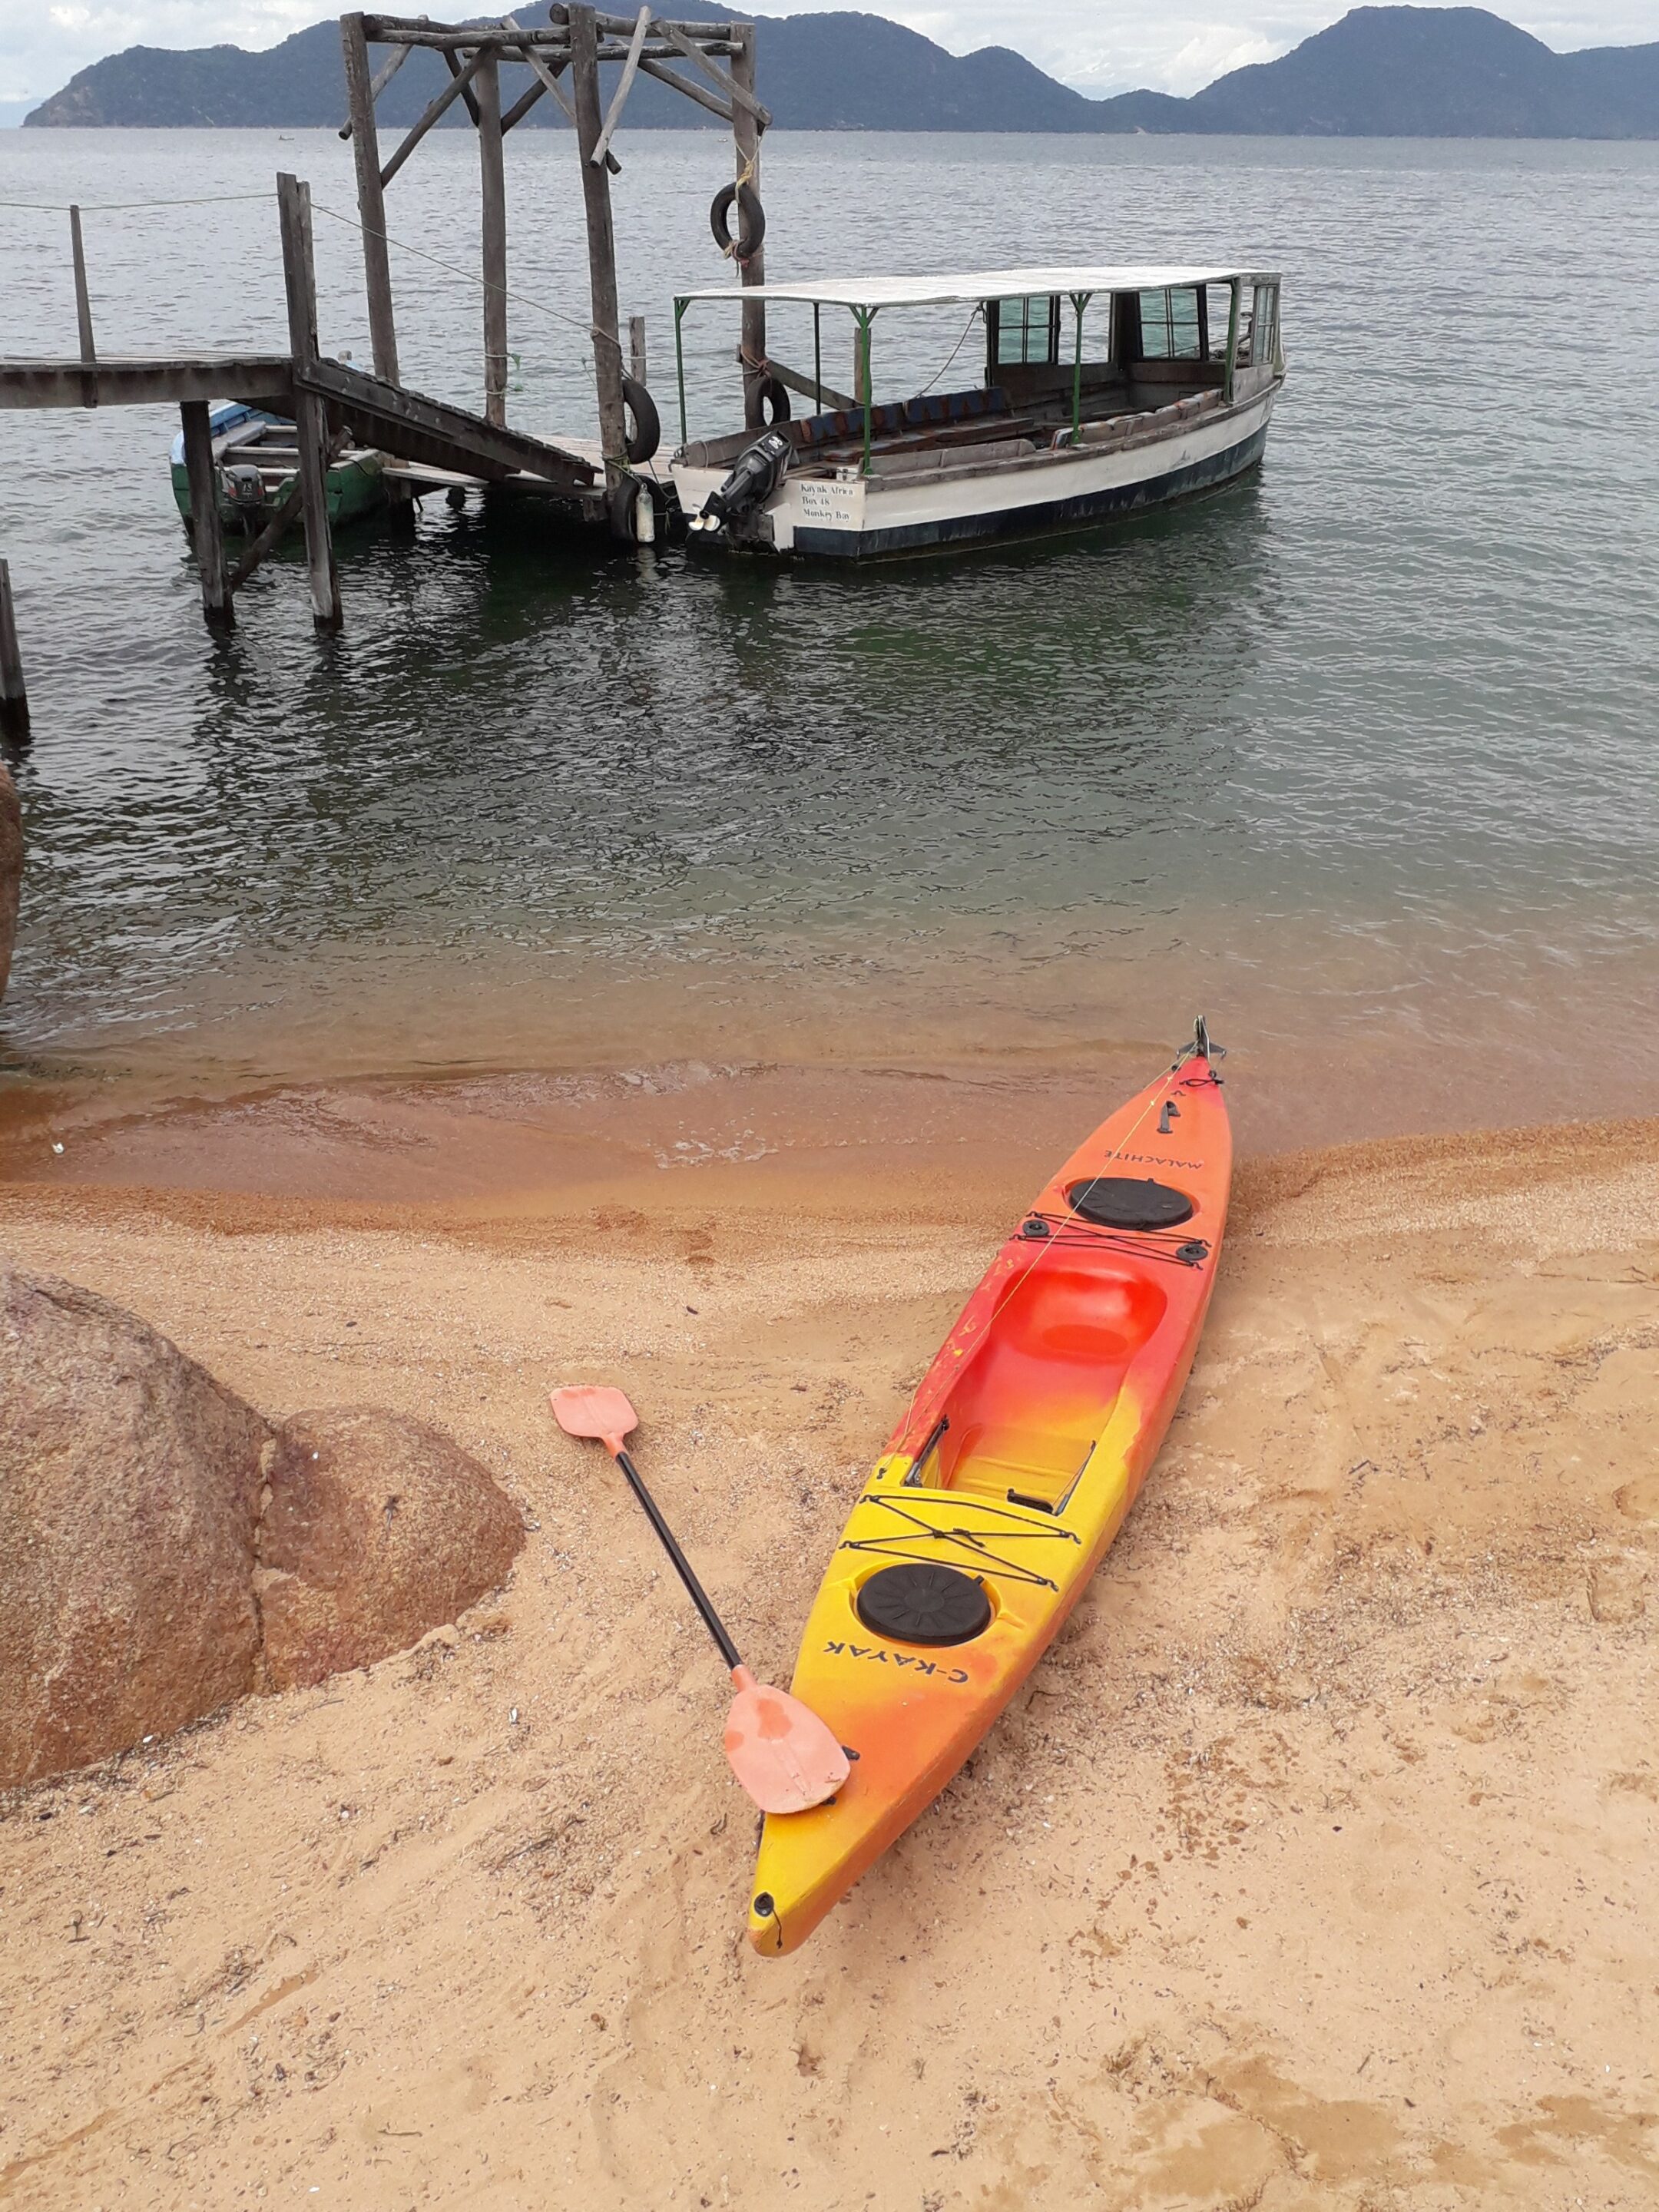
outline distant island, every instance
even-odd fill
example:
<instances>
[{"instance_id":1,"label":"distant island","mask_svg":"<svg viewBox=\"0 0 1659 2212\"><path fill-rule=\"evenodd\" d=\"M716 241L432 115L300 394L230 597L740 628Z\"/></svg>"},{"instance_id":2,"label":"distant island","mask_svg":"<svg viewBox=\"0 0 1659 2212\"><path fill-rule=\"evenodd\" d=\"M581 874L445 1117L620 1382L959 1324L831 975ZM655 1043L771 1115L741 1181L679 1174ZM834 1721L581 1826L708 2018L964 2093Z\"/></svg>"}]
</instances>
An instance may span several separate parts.
<instances>
[{"instance_id":1,"label":"distant island","mask_svg":"<svg viewBox=\"0 0 1659 2212\"><path fill-rule=\"evenodd\" d=\"M1659 137L1659 43L1558 53L1502 18L1478 8L1359 7L1276 61L1231 71L1189 99L1144 90L1096 100L1066 88L1006 47L956 58L923 36L878 16L846 12L775 17L744 11L762 24L759 87L778 127L803 130L1629 139ZM175 52L137 46L89 66L25 118L26 127L324 127L341 121L344 100L337 21L330 18L258 53L230 46ZM437 55L416 52L380 100L380 120L390 128L412 124L444 80ZM684 128L698 119L683 99L642 78L631 94L627 126ZM531 112L525 127L562 127L557 107L545 100ZM681 3L679 16L717 21L733 11Z\"/></svg>"}]
</instances>

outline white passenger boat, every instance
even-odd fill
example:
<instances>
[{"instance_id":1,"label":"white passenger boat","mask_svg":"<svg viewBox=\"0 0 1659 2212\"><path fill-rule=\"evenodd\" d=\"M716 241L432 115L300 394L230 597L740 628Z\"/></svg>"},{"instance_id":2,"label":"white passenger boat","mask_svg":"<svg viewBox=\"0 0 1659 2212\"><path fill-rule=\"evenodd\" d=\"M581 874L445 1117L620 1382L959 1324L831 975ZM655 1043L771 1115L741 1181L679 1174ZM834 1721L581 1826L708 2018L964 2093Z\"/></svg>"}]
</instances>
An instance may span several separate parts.
<instances>
[{"instance_id":1,"label":"white passenger boat","mask_svg":"<svg viewBox=\"0 0 1659 2212\"><path fill-rule=\"evenodd\" d=\"M1089 526L1227 483L1260 460L1283 374L1277 273L1209 269L1037 267L932 276L889 276L694 290L676 297L676 331L682 442L669 465L696 544L713 538L755 551L858 559ZM695 441L687 435L684 336L687 310L706 303L765 308L775 334L784 309L810 310L813 371L810 377L771 358L748 364L744 428ZM899 309L963 307L983 325L985 372L982 385L873 402L874 334ZM822 375L826 323L833 339L851 316L855 392L832 392ZM813 404L805 418L789 419L791 390Z\"/></svg>"}]
</instances>

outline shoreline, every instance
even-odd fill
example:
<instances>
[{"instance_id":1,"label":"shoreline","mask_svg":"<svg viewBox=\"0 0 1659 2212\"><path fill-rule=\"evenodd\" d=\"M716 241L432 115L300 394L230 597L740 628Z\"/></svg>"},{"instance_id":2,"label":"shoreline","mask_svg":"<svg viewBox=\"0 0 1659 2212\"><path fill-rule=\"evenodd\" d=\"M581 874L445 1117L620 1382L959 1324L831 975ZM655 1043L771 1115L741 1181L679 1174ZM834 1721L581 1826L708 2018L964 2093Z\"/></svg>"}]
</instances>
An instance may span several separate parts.
<instances>
[{"instance_id":1,"label":"shoreline","mask_svg":"<svg viewBox=\"0 0 1659 2212\"><path fill-rule=\"evenodd\" d=\"M1145 1492L1056 1647L958 1779L794 1959L760 1961L743 1940L752 1824L720 1759L723 1686L639 1516L546 1416L550 1382L615 1378L641 1408L641 1462L756 1665L782 1674L853 1488L1006 1221L1008 1173L926 1184L784 1176L740 1165L654 1181L660 1203L404 1206L153 1189L8 1185L0 1243L134 1308L265 1413L364 1401L439 1422L496 1473L532 1530L511 1582L443 1644L222 1714L103 1766L0 1796L0 1996L18 2057L0 2084L0 2184L45 2208L322 2196L390 2207L811 2203L853 2212L866 2194L956 2212L1013 2197L1094 2207L1361 2206L1382 2193L1644 2212L1659 2178L1643 2050L1651 1968L1641 1867L1659 1843L1654 1651L1659 1499L1649 1442L1659 1414L1659 1121L1387 1142L1243 1161L1211 1319L1183 1403ZM1020 1971L987 1987L987 1946Z\"/></svg>"},{"instance_id":2,"label":"shoreline","mask_svg":"<svg viewBox=\"0 0 1659 2212\"><path fill-rule=\"evenodd\" d=\"M1096 1097L1092 1081L1085 1096L1054 1097L1042 1117L1054 1130L1033 1135L1029 1122L1016 1159L1000 1128L969 1143L955 1127L896 1140L874 1131L837 1159L822 1145L735 1158L707 1150L690 1162L649 1153L645 1145L583 1147L573 1138L504 1146L506 1170L498 1176L410 1176L404 1147L391 1145L392 1182L428 1184L388 1195L356 1171L373 1139L362 1130L345 1131L337 1142L357 1185L349 1196L337 1188L338 1166L319 1177L322 1188L294 1189L269 1162L244 1185L212 1180L225 1156L199 1143L201 1110L194 1106L134 1119L138 1142L157 1125L191 1139L170 1155L155 1146L150 1162L176 1172L128 1180L97 1170L118 1164L121 1155L48 1161L48 1175L15 1173L19 1165L40 1165L40 1146L0 1143L0 1222L20 1217L171 1222L234 1234L348 1227L478 1236L571 1225L620 1207L641 1231L654 1218L677 1225L713 1212L745 1218L769 1214L866 1221L988 1222L1021 1206L1054 1157L1077 1140L1078 1115ZM1369 1136L1352 1142L1267 1151L1240 1149L1236 1159L1230 1231L1249 1224L1253 1212L1320 1182L1360 1185L1393 1172L1470 1182L1474 1192L1504 1197L1536 1178L1556 1182L1659 1160L1659 1114ZM441 1133L452 1152L470 1140L465 1116ZM895 1079L908 1085L929 1080L907 1070Z\"/></svg>"},{"instance_id":3,"label":"shoreline","mask_svg":"<svg viewBox=\"0 0 1659 2212\"><path fill-rule=\"evenodd\" d=\"M129 1077L26 1072L0 1085L0 1197L55 1189L193 1193L207 1206L342 1206L353 1219L420 1211L535 1218L605 1205L689 1212L710 1206L857 1212L885 1191L954 1218L986 1191L1016 1207L1089 1128L1168 1057L1154 1042L1132 1038L1079 1052L1053 1047L928 1055L453 1069L246 1085L228 1080L178 1093ZM1608 1068L1593 1116L1540 1111L1539 1097L1460 1061L1434 1084L1379 1066L1368 1077L1333 1051L1323 1064L1247 1048L1226 1057L1240 1174L1253 1177L1273 1160L1383 1147L1469 1147L1498 1155L1534 1138L1552 1153L1630 1143L1644 1151L1658 1102L1646 1064L1635 1055Z\"/></svg>"}]
</instances>

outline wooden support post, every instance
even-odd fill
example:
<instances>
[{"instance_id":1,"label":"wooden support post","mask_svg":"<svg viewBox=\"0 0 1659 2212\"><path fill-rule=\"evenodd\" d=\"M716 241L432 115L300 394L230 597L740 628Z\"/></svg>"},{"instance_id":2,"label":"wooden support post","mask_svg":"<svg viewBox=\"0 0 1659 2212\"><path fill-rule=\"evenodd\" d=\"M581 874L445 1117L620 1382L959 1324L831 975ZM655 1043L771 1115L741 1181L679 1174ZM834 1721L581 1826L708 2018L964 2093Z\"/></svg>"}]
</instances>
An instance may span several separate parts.
<instances>
[{"instance_id":1,"label":"wooden support post","mask_svg":"<svg viewBox=\"0 0 1659 2212\"><path fill-rule=\"evenodd\" d=\"M478 135L482 189L482 270L483 296L484 410L486 420L499 425L506 422L506 390L508 369L507 299L507 223L498 57L493 50L480 67L474 80L479 113Z\"/></svg>"},{"instance_id":2,"label":"wooden support post","mask_svg":"<svg viewBox=\"0 0 1659 2212\"><path fill-rule=\"evenodd\" d=\"M223 535L218 506L216 476L213 457L209 404L202 399L180 404L184 447L191 505L191 539L200 574L204 614L210 628L227 629L234 625L232 597L227 577Z\"/></svg>"},{"instance_id":3,"label":"wooden support post","mask_svg":"<svg viewBox=\"0 0 1659 2212\"><path fill-rule=\"evenodd\" d=\"M607 486L614 486L625 473L626 436L614 237L607 168L592 160L602 131L594 7L573 2L568 8L573 100L586 222L599 415Z\"/></svg>"},{"instance_id":4,"label":"wooden support post","mask_svg":"<svg viewBox=\"0 0 1659 2212\"><path fill-rule=\"evenodd\" d=\"M484 59L485 50L480 47L464 67L457 64L450 83L431 100L379 173L382 189L391 182L427 132L430 130L457 97L466 98L471 112L476 115L477 104L471 90L471 81ZM454 56L447 57L453 64Z\"/></svg>"},{"instance_id":5,"label":"wooden support post","mask_svg":"<svg viewBox=\"0 0 1659 2212\"><path fill-rule=\"evenodd\" d=\"M95 371L96 359L79 205L72 204L69 209L73 272L78 325L80 358L88 371L81 378L81 404L90 409L100 404Z\"/></svg>"},{"instance_id":6,"label":"wooden support post","mask_svg":"<svg viewBox=\"0 0 1659 2212\"><path fill-rule=\"evenodd\" d=\"M81 361L90 367L95 365L96 357L79 204L71 204L69 210Z\"/></svg>"},{"instance_id":7,"label":"wooden support post","mask_svg":"<svg viewBox=\"0 0 1659 2212\"><path fill-rule=\"evenodd\" d=\"M639 69L641 53L651 27L652 11L649 4L640 8L623 72L602 125L599 138L592 158L596 163L602 161L620 120L629 94Z\"/></svg>"},{"instance_id":8,"label":"wooden support post","mask_svg":"<svg viewBox=\"0 0 1659 2212\"><path fill-rule=\"evenodd\" d=\"M721 47L733 58L730 76L720 70L692 34L696 27L658 21L655 28L665 43L693 62L732 106L746 106L762 131L770 126L771 114L754 95L751 84L742 82L736 64L742 40L753 27L744 24L731 26L732 41Z\"/></svg>"},{"instance_id":9,"label":"wooden support post","mask_svg":"<svg viewBox=\"0 0 1659 2212\"><path fill-rule=\"evenodd\" d=\"M374 76L368 88L370 111L383 91L407 59L412 49L409 45L397 45L389 58ZM342 140L350 139L355 127L349 113L347 120L339 129L337 134Z\"/></svg>"},{"instance_id":10,"label":"wooden support post","mask_svg":"<svg viewBox=\"0 0 1659 2212\"><path fill-rule=\"evenodd\" d=\"M326 476L327 429L323 404L317 394L302 387L295 376L295 401L298 470L313 616L319 629L332 630L341 628L342 612L337 576L327 514ZM291 351L296 372L316 359L319 350L309 187L289 173L278 174L278 200Z\"/></svg>"},{"instance_id":11,"label":"wooden support post","mask_svg":"<svg viewBox=\"0 0 1659 2212\"><path fill-rule=\"evenodd\" d=\"M546 87L538 80L533 82L502 116L501 130L504 136L544 97ZM516 58L516 50L502 49L506 58Z\"/></svg>"},{"instance_id":12,"label":"wooden support post","mask_svg":"<svg viewBox=\"0 0 1659 2212\"><path fill-rule=\"evenodd\" d=\"M815 374L809 378L773 357L769 357L768 369L771 377L787 389L814 403L814 411L822 412L825 407L850 410L859 404L854 397L824 384L822 377L821 352L820 348L815 351Z\"/></svg>"},{"instance_id":13,"label":"wooden support post","mask_svg":"<svg viewBox=\"0 0 1659 2212\"><path fill-rule=\"evenodd\" d=\"M350 129L354 154L373 361L375 375L390 383L400 381L378 142L374 117L375 87L370 83L363 15L351 14L342 17L341 27Z\"/></svg>"},{"instance_id":14,"label":"wooden support post","mask_svg":"<svg viewBox=\"0 0 1659 2212\"><path fill-rule=\"evenodd\" d=\"M480 48L474 53L471 65L464 66L454 52L446 49L443 52L443 58L453 81L454 88L464 100L475 126L479 123L480 114L477 96L471 88L471 80L476 70L484 50Z\"/></svg>"},{"instance_id":15,"label":"wooden support post","mask_svg":"<svg viewBox=\"0 0 1659 2212\"><path fill-rule=\"evenodd\" d=\"M745 425L757 428L765 421L762 392L767 350L767 329L764 303L757 301L742 308L741 333ZM732 125L738 176L746 178L758 198L760 188L759 158L761 125L751 107L740 98L733 101ZM737 92L753 102L756 77L755 29L752 25L732 26L740 37L731 58L731 76ZM765 283L763 247L740 265L740 281L744 289Z\"/></svg>"},{"instance_id":16,"label":"wooden support post","mask_svg":"<svg viewBox=\"0 0 1659 2212\"><path fill-rule=\"evenodd\" d=\"M297 473L289 483L271 517L249 544L228 577L228 586L232 594L243 585L300 514L301 483Z\"/></svg>"},{"instance_id":17,"label":"wooden support post","mask_svg":"<svg viewBox=\"0 0 1659 2212\"><path fill-rule=\"evenodd\" d=\"M0 558L0 736L20 741L29 737L30 715L15 621L9 565Z\"/></svg>"},{"instance_id":18,"label":"wooden support post","mask_svg":"<svg viewBox=\"0 0 1659 2212\"><path fill-rule=\"evenodd\" d=\"M568 56L562 56L551 64L534 44L526 43L515 50L520 58L529 66L574 128L576 120L573 103L558 82L558 76L568 64ZM607 169L612 175L621 173L621 166L613 152L607 149L605 158ZM519 29L515 17L509 13L501 19L507 29Z\"/></svg>"},{"instance_id":19,"label":"wooden support post","mask_svg":"<svg viewBox=\"0 0 1659 2212\"><path fill-rule=\"evenodd\" d=\"M683 94L715 115L722 121L730 123L732 118L733 104L702 88L659 62L647 57L641 59L640 67L641 71Z\"/></svg>"},{"instance_id":20,"label":"wooden support post","mask_svg":"<svg viewBox=\"0 0 1659 2212\"><path fill-rule=\"evenodd\" d=\"M631 314L629 319L629 374L641 386L647 385L646 324L644 314Z\"/></svg>"}]
</instances>

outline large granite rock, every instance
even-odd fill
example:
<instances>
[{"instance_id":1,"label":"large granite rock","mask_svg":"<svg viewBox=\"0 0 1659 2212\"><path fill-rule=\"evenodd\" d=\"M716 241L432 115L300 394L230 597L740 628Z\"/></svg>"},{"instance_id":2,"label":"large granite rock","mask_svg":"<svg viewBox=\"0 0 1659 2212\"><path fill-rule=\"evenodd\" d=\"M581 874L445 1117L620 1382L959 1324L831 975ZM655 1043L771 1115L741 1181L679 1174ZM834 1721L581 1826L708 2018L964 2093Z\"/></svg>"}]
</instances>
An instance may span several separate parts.
<instances>
[{"instance_id":1,"label":"large granite rock","mask_svg":"<svg viewBox=\"0 0 1659 2212\"><path fill-rule=\"evenodd\" d=\"M435 1428L372 1409L343 1408L300 1413L281 1425L268 1467L270 1493L259 1531L258 1589L263 1616L267 1684L272 1690L306 1686L405 1648L434 1627L448 1622L505 1580L525 1539L520 1515L485 1469Z\"/></svg>"},{"instance_id":2,"label":"large granite rock","mask_svg":"<svg viewBox=\"0 0 1659 2212\"><path fill-rule=\"evenodd\" d=\"M15 787L7 769L0 764L0 997L3 997L9 977L18 914L23 860L23 848L21 811Z\"/></svg>"},{"instance_id":3,"label":"large granite rock","mask_svg":"<svg viewBox=\"0 0 1659 2212\"><path fill-rule=\"evenodd\" d=\"M259 1677L259 1625L252 1579L267 1425L252 1410L145 1323L94 1294L56 1278L30 1275L0 1259L0 1786L81 1765L177 1727L255 1687Z\"/></svg>"},{"instance_id":4,"label":"large granite rock","mask_svg":"<svg viewBox=\"0 0 1659 2212\"><path fill-rule=\"evenodd\" d=\"M413 1644L504 1581L525 1539L518 1512L486 1471L436 1429L365 1408L303 1414L276 1430L148 1325L89 1291L0 1261L0 1788L64 1771L164 1735L249 1692L311 1684Z\"/></svg>"}]
</instances>

